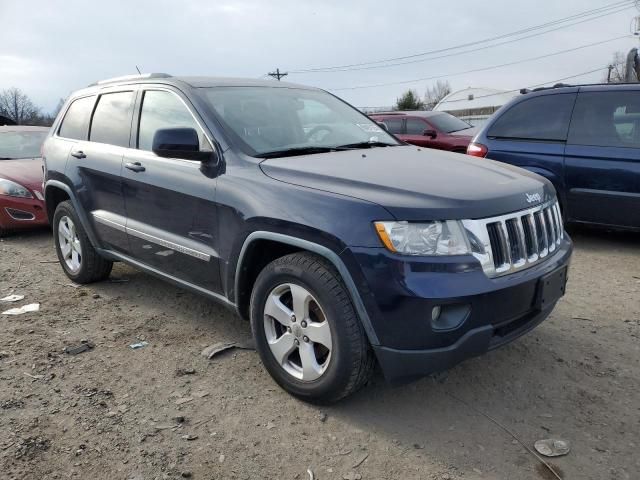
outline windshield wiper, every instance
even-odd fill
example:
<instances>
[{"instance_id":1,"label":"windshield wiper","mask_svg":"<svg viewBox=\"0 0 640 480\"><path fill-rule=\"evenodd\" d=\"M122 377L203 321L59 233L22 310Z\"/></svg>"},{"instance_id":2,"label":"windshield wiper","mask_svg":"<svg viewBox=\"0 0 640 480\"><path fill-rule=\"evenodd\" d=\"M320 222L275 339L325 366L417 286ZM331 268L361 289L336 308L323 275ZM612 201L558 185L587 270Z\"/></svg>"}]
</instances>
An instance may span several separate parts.
<instances>
[{"instance_id":1,"label":"windshield wiper","mask_svg":"<svg viewBox=\"0 0 640 480\"><path fill-rule=\"evenodd\" d=\"M392 144L384 142L374 141L366 141L360 142L355 143L336 146L335 149L340 150L356 149L365 148L381 147L398 146L397 144Z\"/></svg>"},{"instance_id":2,"label":"windshield wiper","mask_svg":"<svg viewBox=\"0 0 640 480\"><path fill-rule=\"evenodd\" d=\"M308 147L298 147L279 150L271 151L260 153L255 155L255 157L260 158L268 159L269 158L275 158L292 156L301 155L332 152L340 150L340 148L332 147L306 146Z\"/></svg>"},{"instance_id":3,"label":"windshield wiper","mask_svg":"<svg viewBox=\"0 0 640 480\"><path fill-rule=\"evenodd\" d=\"M10 157L0 157L0 160L11 160L14 158Z\"/></svg>"}]
</instances>

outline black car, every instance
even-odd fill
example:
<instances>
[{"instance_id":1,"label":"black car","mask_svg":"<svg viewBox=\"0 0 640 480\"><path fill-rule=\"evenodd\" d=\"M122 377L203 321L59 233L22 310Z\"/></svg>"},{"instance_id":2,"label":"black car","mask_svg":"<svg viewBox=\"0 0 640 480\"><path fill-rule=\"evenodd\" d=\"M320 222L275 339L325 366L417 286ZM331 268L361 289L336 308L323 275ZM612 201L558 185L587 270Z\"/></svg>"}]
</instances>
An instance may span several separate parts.
<instances>
[{"instance_id":1,"label":"black car","mask_svg":"<svg viewBox=\"0 0 640 480\"><path fill-rule=\"evenodd\" d=\"M43 148L46 166L46 207L53 226L57 253L65 273L80 284L107 278L114 261L122 261L218 301L250 320L257 347L266 369L284 389L304 399L332 402L355 391L368 380L376 360L389 380L407 380L452 366L459 361L497 347L525 333L545 319L563 293L572 246L564 230L553 186L542 178L519 169L484 160L402 144L353 107L322 90L282 82L210 78L179 78L159 73L100 82L72 95L59 115Z\"/></svg>"},{"instance_id":2,"label":"black car","mask_svg":"<svg viewBox=\"0 0 640 480\"><path fill-rule=\"evenodd\" d=\"M553 183L558 194L565 221L599 225L624 229L640 230L640 86L636 83L575 86L560 85L531 92L526 91L496 112L469 145L467 153L500 161L524 168L543 176Z\"/></svg>"}]
</instances>

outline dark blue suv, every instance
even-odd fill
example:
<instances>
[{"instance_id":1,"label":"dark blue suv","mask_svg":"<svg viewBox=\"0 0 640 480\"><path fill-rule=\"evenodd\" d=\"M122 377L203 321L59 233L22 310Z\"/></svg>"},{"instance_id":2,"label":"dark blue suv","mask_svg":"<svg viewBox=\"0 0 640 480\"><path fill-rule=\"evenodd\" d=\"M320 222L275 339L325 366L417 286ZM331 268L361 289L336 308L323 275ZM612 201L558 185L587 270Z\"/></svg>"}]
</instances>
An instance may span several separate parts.
<instances>
[{"instance_id":1,"label":"dark blue suv","mask_svg":"<svg viewBox=\"0 0 640 480\"><path fill-rule=\"evenodd\" d=\"M53 227L56 251L65 275L81 284L107 278L114 261L123 262L218 301L250 320L257 349L268 372L285 390L308 400L335 401L365 384L377 360L389 380L409 379L440 370L513 340L544 320L564 293L571 251L553 186L540 176L500 163L403 144L354 108L323 90L280 82L199 77L191 78L156 74L104 81L72 94L59 114L44 145L46 208Z\"/></svg>"},{"instance_id":2,"label":"dark blue suv","mask_svg":"<svg viewBox=\"0 0 640 480\"><path fill-rule=\"evenodd\" d=\"M629 229L640 229L640 84L606 84L583 86L559 86L525 93L500 109L480 131L469 146L467 153L519 166L543 176L552 182L558 194L565 221L587 223Z\"/></svg>"}]
</instances>

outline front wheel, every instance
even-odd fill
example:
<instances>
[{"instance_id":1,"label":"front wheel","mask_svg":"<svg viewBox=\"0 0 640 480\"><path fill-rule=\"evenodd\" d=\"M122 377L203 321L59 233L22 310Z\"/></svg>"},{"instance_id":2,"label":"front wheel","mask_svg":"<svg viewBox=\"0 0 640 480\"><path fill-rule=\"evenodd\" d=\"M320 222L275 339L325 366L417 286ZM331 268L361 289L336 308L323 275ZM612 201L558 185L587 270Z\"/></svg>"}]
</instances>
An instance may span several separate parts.
<instances>
[{"instance_id":1,"label":"front wheel","mask_svg":"<svg viewBox=\"0 0 640 480\"><path fill-rule=\"evenodd\" d=\"M295 253L278 259L267 265L259 275L254 286L251 301L251 325L257 348L265 367L278 384L288 392L305 400L325 403L336 401L354 392L364 385L370 377L374 363L374 357L361 324L355 312L348 294L337 271L321 257L308 253Z\"/></svg>"},{"instance_id":2,"label":"front wheel","mask_svg":"<svg viewBox=\"0 0 640 480\"><path fill-rule=\"evenodd\" d=\"M113 263L101 257L92 246L86 234L70 201L64 201L57 206L53 220L53 230L56 250L59 261L66 275L75 282L83 284L102 280L108 277L111 271Z\"/></svg>"}]
</instances>

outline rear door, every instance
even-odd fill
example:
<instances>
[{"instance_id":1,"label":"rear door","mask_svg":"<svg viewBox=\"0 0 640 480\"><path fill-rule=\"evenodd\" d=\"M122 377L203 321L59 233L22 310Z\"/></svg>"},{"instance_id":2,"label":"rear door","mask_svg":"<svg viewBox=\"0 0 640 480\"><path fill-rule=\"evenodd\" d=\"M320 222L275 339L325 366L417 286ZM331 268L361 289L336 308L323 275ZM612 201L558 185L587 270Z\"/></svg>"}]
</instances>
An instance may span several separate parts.
<instances>
[{"instance_id":1,"label":"rear door","mask_svg":"<svg viewBox=\"0 0 640 480\"><path fill-rule=\"evenodd\" d=\"M566 179L568 190L569 209L574 220L627 227L640 227L640 89L632 87L622 87L616 90L588 89L579 93L571 123L566 150Z\"/></svg>"},{"instance_id":2,"label":"rear door","mask_svg":"<svg viewBox=\"0 0 640 480\"><path fill-rule=\"evenodd\" d=\"M93 226L103 246L124 252L128 252L128 243L125 231L126 218L122 188L121 170L124 151L128 148L135 94L131 88L122 90L108 90L95 97L76 100L70 107L61 124L60 136L70 135L80 137L71 150L66 167L67 175L74 183L77 197ZM82 133L84 118L90 113L88 133ZM75 123L81 126L74 130Z\"/></svg>"},{"instance_id":3,"label":"rear door","mask_svg":"<svg viewBox=\"0 0 640 480\"><path fill-rule=\"evenodd\" d=\"M161 158L151 151L154 134L158 129L185 127L195 129L200 136L200 151L212 151L212 145L188 99L175 89L151 87L141 89L136 108L135 130L132 139L133 148L128 150L124 159L123 177L127 218L127 231L134 259L171 276L214 292L220 292L219 258L216 250L217 236L217 211L215 203L216 179L211 177L198 161L176 158Z\"/></svg>"},{"instance_id":4,"label":"rear door","mask_svg":"<svg viewBox=\"0 0 640 480\"><path fill-rule=\"evenodd\" d=\"M564 206L564 152L570 120L576 97L576 93L562 93L550 92L541 96L533 96L515 104L498 117L488 129L487 134L488 158L521 167L542 175L553 183Z\"/></svg>"}]
</instances>

